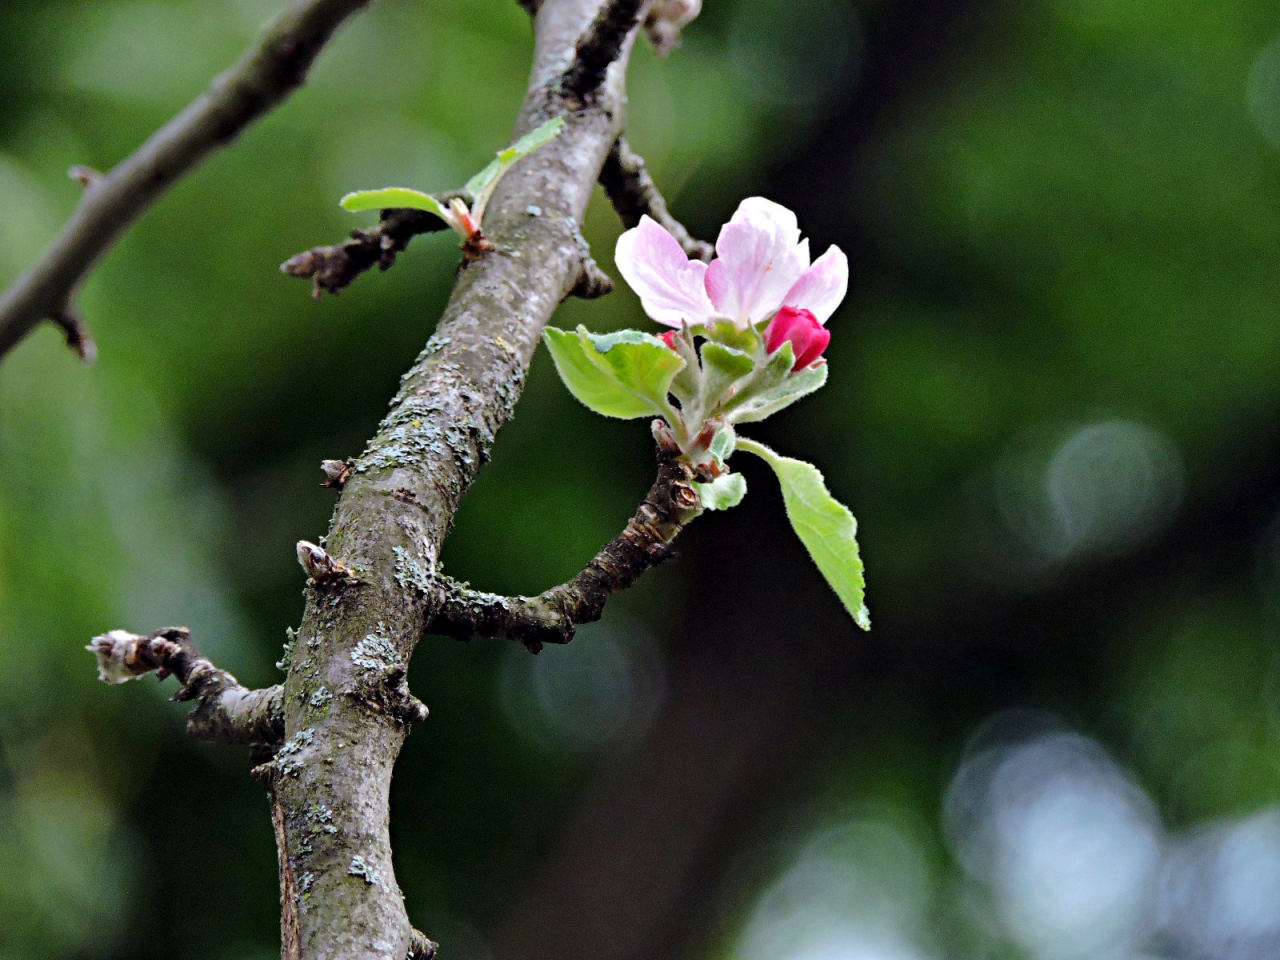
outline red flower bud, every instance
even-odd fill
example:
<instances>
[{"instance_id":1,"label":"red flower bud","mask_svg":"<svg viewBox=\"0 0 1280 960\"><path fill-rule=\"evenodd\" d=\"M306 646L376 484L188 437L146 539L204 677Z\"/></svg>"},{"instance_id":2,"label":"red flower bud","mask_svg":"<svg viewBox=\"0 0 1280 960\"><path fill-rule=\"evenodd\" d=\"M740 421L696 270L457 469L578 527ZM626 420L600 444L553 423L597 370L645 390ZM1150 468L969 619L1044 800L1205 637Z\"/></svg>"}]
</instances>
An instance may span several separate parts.
<instances>
[{"instance_id":1,"label":"red flower bud","mask_svg":"<svg viewBox=\"0 0 1280 960\"><path fill-rule=\"evenodd\" d=\"M830 332L818 322L810 310L783 306L763 333L768 352L772 354L788 342L792 344L795 361L793 371L809 366L821 357L830 341Z\"/></svg>"},{"instance_id":2,"label":"red flower bud","mask_svg":"<svg viewBox=\"0 0 1280 960\"><path fill-rule=\"evenodd\" d=\"M678 331L674 330L670 330L662 334L658 337L665 343L668 348L675 350L676 348L675 341Z\"/></svg>"}]
</instances>

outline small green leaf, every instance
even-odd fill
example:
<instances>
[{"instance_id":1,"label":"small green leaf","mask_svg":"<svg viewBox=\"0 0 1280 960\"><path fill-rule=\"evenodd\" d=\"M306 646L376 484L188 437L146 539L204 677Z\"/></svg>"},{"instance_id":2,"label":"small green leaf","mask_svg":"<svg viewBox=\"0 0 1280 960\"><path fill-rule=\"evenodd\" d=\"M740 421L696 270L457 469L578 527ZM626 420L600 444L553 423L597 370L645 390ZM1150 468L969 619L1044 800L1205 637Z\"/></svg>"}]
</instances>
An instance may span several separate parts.
<instances>
[{"instance_id":1,"label":"small green leaf","mask_svg":"<svg viewBox=\"0 0 1280 960\"><path fill-rule=\"evenodd\" d=\"M782 456L761 444L740 437L737 447L765 459L778 477L788 518L818 568L856 622L864 630L870 630L870 616L864 601L865 593L864 569L860 558L856 537L857 524L849 510L831 496L818 469L809 463Z\"/></svg>"},{"instance_id":2,"label":"small green leaf","mask_svg":"<svg viewBox=\"0 0 1280 960\"><path fill-rule=\"evenodd\" d=\"M556 117L545 122L519 139L516 143L498 153L498 159L503 162L509 164L545 145L557 137L562 131L565 124L563 117Z\"/></svg>"},{"instance_id":3,"label":"small green leaf","mask_svg":"<svg viewBox=\"0 0 1280 960\"><path fill-rule=\"evenodd\" d=\"M757 392L752 388L726 417L733 423L746 423L760 421L780 411L791 404L821 388L827 382L828 370L826 362L795 372L773 388ZM788 342L779 354L791 348Z\"/></svg>"},{"instance_id":4,"label":"small green leaf","mask_svg":"<svg viewBox=\"0 0 1280 960\"><path fill-rule=\"evenodd\" d=\"M451 212L433 197L423 192L407 188L386 188L378 190L368 190L349 193L341 199L340 206L345 210L352 212L398 208L418 209L431 213L452 224L453 220Z\"/></svg>"},{"instance_id":5,"label":"small green leaf","mask_svg":"<svg viewBox=\"0 0 1280 960\"><path fill-rule=\"evenodd\" d=\"M746 495L746 480L740 473L730 473L722 475L707 483L694 482L693 486L700 496L704 510L725 510L738 505Z\"/></svg>"},{"instance_id":6,"label":"small green leaf","mask_svg":"<svg viewBox=\"0 0 1280 960\"><path fill-rule=\"evenodd\" d=\"M473 197L471 212L476 222L483 223L483 214L489 200L502 177L515 162L554 139L564 127L564 119L556 116L523 136L515 143L499 152L493 160L467 182L464 189Z\"/></svg>"},{"instance_id":7,"label":"small green leaf","mask_svg":"<svg viewBox=\"0 0 1280 960\"><path fill-rule=\"evenodd\" d=\"M717 342L708 340L702 344L701 353L703 375L700 400L702 409L708 413L715 411L728 392L730 387L750 374L755 368L755 360L749 354Z\"/></svg>"},{"instance_id":8,"label":"small green leaf","mask_svg":"<svg viewBox=\"0 0 1280 960\"><path fill-rule=\"evenodd\" d=\"M672 380L684 365L684 360L656 337L635 330L626 330L606 335L594 335L580 326L575 332L549 327L544 333L544 338L560 376L572 394L587 407L605 416L627 419L658 414L670 418L675 416L667 397Z\"/></svg>"},{"instance_id":9,"label":"small green leaf","mask_svg":"<svg viewBox=\"0 0 1280 960\"><path fill-rule=\"evenodd\" d=\"M709 452L721 462L727 461L736 448L736 434L731 426L725 426L714 435L709 446Z\"/></svg>"}]
</instances>

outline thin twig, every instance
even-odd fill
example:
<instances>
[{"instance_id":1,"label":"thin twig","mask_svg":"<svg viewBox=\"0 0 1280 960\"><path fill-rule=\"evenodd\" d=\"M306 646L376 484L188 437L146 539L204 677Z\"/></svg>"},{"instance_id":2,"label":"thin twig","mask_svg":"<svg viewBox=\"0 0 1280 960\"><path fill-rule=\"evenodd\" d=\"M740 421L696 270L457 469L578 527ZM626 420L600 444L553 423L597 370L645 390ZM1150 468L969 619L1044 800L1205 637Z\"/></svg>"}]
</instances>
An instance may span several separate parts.
<instances>
[{"instance_id":1,"label":"thin twig","mask_svg":"<svg viewBox=\"0 0 1280 960\"><path fill-rule=\"evenodd\" d=\"M98 657L99 678L108 683L118 683L154 672L162 679L172 674L183 686L172 699L179 702L194 701L197 705L187 718L188 733L196 739L237 744L278 745L284 740L284 710L282 685L252 691L245 688L228 672L218 668L194 647L187 628L170 626L145 637L117 629L95 638L87 648Z\"/></svg>"},{"instance_id":2,"label":"thin twig","mask_svg":"<svg viewBox=\"0 0 1280 960\"><path fill-rule=\"evenodd\" d=\"M561 92L584 101L598 91L603 84L609 67L617 60L624 44L638 23L646 0L613 0L601 10L577 44L573 63L561 80Z\"/></svg>"},{"instance_id":3,"label":"thin twig","mask_svg":"<svg viewBox=\"0 0 1280 960\"><path fill-rule=\"evenodd\" d=\"M448 229L448 224L433 214L416 209L398 208L382 210L380 222L371 228L352 231L348 239L336 245L316 247L293 256L281 265L282 272L295 277L313 279L313 295L317 300L326 292L336 295L348 286L356 277L376 265L383 271L389 269L414 236ZM459 193L437 194L435 198L445 205Z\"/></svg>"},{"instance_id":4,"label":"thin twig","mask_svg":"<svg viewBox=\"0 0 1280 960\"><path fill-rule=\"evenodd\" d=\"M644 572L672 557L670 544L684 527L703 512L700 499L693 485L694 470L678 456L679 450L664 446L656 421L655 432L659 437L659 467L657 479L622 533L602 548L576 577L535 597L509 597L473 591L447 578L438 579L442 597L430 628L431 632L461 640L504 638L518 640L536 654L546 643L563 644L571 641L579 625L599 620L609 596L635 584Z\"/></svg>"},{"instance_id":5,"label":"thin twig","mask_svg":"<svg viewBox=\"0 0 1280 960\"><path fill-rule=\"evenodd\" d=\"M0 296L0 357L40 323L64 316L73 293L99 259L130 226L175 183L302 85L319 52L341 23L368 4L371 0L297 0L233 66L213 80L212 85L109 173L90 183L77 209L43 257Z\"/></svg>"},{"instance_id":6,"label":"thin twig","mask_svg":"<svg viewBox=\"0 0 1280 960\"><path fill-rule=\"evenodd\" d=\"M605 162L599 180L624 224L628 228L638 225L642 216L649 215L676 238L689 256L709 262L715 252L712 245L692 237L684 226L670 214L665 201L648 171L644 159L632 149L624 138L620 137Z\"/></svg>"}]
</instances>

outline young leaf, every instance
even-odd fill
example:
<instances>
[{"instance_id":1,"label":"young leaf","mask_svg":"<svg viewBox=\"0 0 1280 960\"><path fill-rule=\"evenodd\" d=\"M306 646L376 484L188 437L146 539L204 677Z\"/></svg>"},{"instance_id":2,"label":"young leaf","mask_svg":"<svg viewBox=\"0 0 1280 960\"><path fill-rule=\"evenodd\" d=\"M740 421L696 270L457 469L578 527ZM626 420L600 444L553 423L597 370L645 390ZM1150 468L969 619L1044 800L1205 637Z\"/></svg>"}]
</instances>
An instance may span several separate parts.
<instances>
[{"instance_id":1,"label":"young leaf","mask_svg":"<svg viewBox=\"0 0 1280 960\"><path fill-rule=\"evenodd\" d=\"M818 469L809 463L782 456L754 441L738 438L738 448L759 456L767 462L778 477L788 518L818 568L856 622L864 630L870 630L870 616L864 601L865 582L856 537L857 522L848 509L831 496Z\"/></svg>"},{"instance_id":2,"label":"young leaf","mask_svg":"<svg viewBox=\"0 0 1280 960\"><path fill-rule=\"evenodd\" d=\"M386 188L378 190L368 190L349 193L340 200L340 207L350 212L396 208L408 208L421 210L431 213L452 224L453 219L451 212L434 198L428 194L408 188Z\"/></svg>"},{"instance_id":3,"label":"young leaf","mask_svg":"<svg viewBox=\"0 0 1280 960\"><path fill-rule=\"evenodd\" d=\"M821 363L792 374L776 386L758 393L750 389L751 385L743 392L748 394L726 417L735 423L757 422L766 418L819 389L825 384L828 374L827 363ZM790 348L788 343L783 349Z\"/></svg>"},{"instance_id":4,"label":"young leaf","mask_svg":"<svg viewBox=\"0 0 1280 960\"><path fill-rule=\"evenodd\" d=\"M567 331L548 326L544 338L561 379L576 398L590 409L605 416L628 419L659 414L670 418L674 414L666 397L672 380L684 365L684 360L657 338L639 331L629 330L602 336L593 335L580 326L576 331Z\"/></svg>"},{"instance_id":5,"label":"young leaf","mask_svg":"<svg viewBox=\"0 0 1280 960\"><path fill-rule=\"evenodd\" d=\"M755 367L755 360L748 354L717 342L708 340L703 343L701 349L703 380L701 391L702 409L709 413L713 411L731 386L752 372Z\"/></svg>"},{"instance_id":6,"label":"young leaf","mask_svg":"<svg viewBox=\"0 0 1280 960\"><path fill-rule=\"evenodd\" d=\"M725 510L738 505L746 494L746 480L740 473L730 473L722 475L707 483L694 482L693 486L700 496L704 510Z\"/></svg>"},{"instance_id":7,"label":"young leaf","mask_svg":"<svg viewBox=\"0 0 1280 960\"><path fill-rule=\"evenodd\" d=\"M483 224L483 212L499 181L512 164L557 137L565 125L562 117L556 117L539 126L522 137L514 144L499 152L493 160L467 182L464 189L473 197L471 210L473 218Z\"/></svg>"}]
</instances>

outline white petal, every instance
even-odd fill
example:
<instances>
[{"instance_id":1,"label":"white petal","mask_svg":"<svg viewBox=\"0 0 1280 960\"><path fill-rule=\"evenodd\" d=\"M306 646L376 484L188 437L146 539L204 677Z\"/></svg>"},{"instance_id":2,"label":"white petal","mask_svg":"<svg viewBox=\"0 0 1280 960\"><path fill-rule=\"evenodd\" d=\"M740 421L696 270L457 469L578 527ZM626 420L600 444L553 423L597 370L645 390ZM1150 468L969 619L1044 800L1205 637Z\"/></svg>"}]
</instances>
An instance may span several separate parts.
<instances>
[{"instance_id":1,"label":"white petal","mask_svg":"<svg viewBox=\"0 0 1280 960\"><path fill-rule=\"evenodd\" d=\"M646 214L637 227L625 232L618 240L615 259L619 271L638 296L647 315L657 322L679 328L683 323L696 324L707 322L715 314L703 280L708 266L699 260L691 260L674 237Z\"/></svg>"},{"instance_id":2,"label":"white petal","mask_svg":"<svg viewBox=\"0 0 1280 960\"><path fill-rule=\"evenodd\" d=\"M753 221L765 228L789 237L793 244L799 242L800 232L796 215L788 208L762 197L750 197L742 200L730 221L734 223L746 221Z\"/></svg>"},{"instance_id":3,"label":"white petal","mask_svg":"<svg viewBox=\"0 0 1280 960\"><path fill-rule=\"evenodd\" d=\"M706 277L707 292L717 312L732 319L741 327L769 318L782 306L784 297L809 264L808 241L800 241L795 215L784 207L762 198L749 198L742 202L730 222L722 228L716 243L717 259L709 266Z\"/></svg>"},{"instance_id":4,"label":"white petal","mask_svg":"<svg viewBox=\"0 0 1280 960\"><path fill-rule=\"evenodd\" d=\"M813 313L819 323L825 324L843 300L847 292L849 277L849 269L847 257L840 248L833 245L809 267L785 295L783 304L800 309L806 309Z\"/></svg>"}]
</instances>

